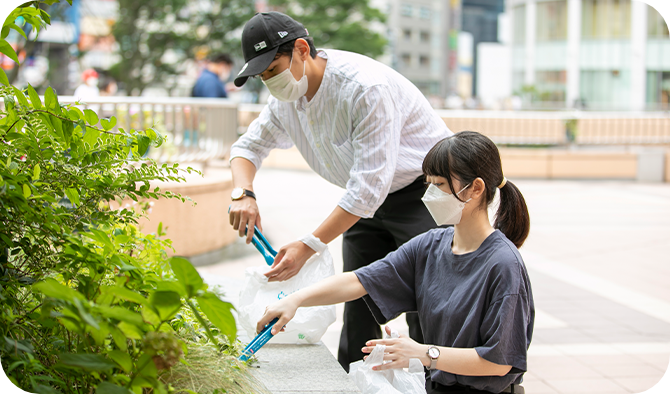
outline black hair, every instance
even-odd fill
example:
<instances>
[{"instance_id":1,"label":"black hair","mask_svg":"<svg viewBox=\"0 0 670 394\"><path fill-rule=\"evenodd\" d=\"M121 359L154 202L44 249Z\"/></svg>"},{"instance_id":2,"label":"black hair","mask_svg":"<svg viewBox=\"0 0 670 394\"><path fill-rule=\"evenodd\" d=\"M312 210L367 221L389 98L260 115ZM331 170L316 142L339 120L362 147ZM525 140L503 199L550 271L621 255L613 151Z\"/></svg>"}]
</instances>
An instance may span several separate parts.
<instances>
[{"instance_id":1,"label":"black hair","mask_svg":"<svg viewBox=\"0 0 670 394\"><path fill-rule=\"evenodd\" d=\"M233 61L230 55L229 55L225 53L218 53L212 55L208 57L209 62L214 63L224 63L229 65L233 65Z\"/></svg>"},{"instance_id":2,"label":"black hair","mask_svg":"<svg viewBox=\"0 0 670 394\"><path fill-rule=\"evenodd\" d=\"M292 55L294 48L296 39L282 44L278 48L277 55ZM317 55L317 51L314 44L313 38L308 36L302 38L308 43L310 50L310 56L314 59Z\"/></svg>"},{"instance_id":3,"label":"black hair","mask_svg":"<svg viewBox=\"0 0 670 394\"><path fill-rule=\"evenodd\" d=\"M452 178L458 179L463 185L470 184L480 177L485 182L485 201L486 207L493 201L496 189L504 180L499 152L495 144L487 137L479 133L471 131L462 131L440 141L428 152L423 162L422 169L425 176L438 176L446 178L451 192L461 201L453 185ZM522 194L514 184L508 180L500 190L500 204L496 215L496 219L493 227L500 230L517 248L521 247L529 234L530 224L528 209Z\"/></svg>"}]
</instances>

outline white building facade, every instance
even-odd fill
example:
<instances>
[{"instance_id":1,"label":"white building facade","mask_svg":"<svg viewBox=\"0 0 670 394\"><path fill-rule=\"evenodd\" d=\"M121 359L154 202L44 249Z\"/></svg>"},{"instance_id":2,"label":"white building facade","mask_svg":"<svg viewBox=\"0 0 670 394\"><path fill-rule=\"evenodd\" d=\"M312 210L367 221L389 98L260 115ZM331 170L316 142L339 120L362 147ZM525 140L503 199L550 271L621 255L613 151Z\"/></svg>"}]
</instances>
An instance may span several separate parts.
<instances>
[{"instance_id":1,"label":"white building facade","mask_svg":"<svg viewBox=\"0 0 670 394\"><path fill-rule=\"evenodd\" d=\"M667 24L656 10L642 2L627 0L507 0L506 8L512 30L511 54L512 88L515 93L532 86L541 101L549 102L557 106L610 110L670 109L670 37Z\"/></svg>"}]
</instances>

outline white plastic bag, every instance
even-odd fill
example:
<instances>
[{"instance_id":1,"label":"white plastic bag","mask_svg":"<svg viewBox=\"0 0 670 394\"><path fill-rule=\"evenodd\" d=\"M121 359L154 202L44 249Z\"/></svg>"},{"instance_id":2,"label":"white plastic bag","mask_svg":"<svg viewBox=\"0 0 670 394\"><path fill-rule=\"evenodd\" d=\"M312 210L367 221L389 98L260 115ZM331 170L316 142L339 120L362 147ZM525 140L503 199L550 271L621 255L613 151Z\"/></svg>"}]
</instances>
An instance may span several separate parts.
<instances>
[{"instance_id":1,"label":"white plastic bag","mask_svg":"<svg viewBox=\"0 0 670 394\"><path fill-rule=\"evenodd\" d=\"M365 361L361 360L350 364L350 370L349 375L363 394L426 394L425 385L425 376L423 366L419 359L410 359L409 366L409 371L402 369L391 369L380 371L374 371L371 367L383 364L383 358L386 346L384 345L376 345ZM397 337L397 332L393 332L392 337Z\"/></svg>"},{"instance_id":2,"label":"white plastic bag","mask_svg":"<svg viewBox=\"0 0 670 394\"><path fill-rule=\"evenodd\" d=\"M296 276L283 282L269 282L263 274L269 270L269 266L250 267L245 272L245 285L240 294L238 313L240 323L250 338L254 338L256 334L256 325L264 313L267 306L299 290L334 274L333 260L325 244L312 237L318 243L316 247L312 242L306 244L319 252L310 258ZM271 339L270 343L288 343L295 344L315 343L319 341L328 328L336 319L335 305L299 308L294 318L287 324L284 332L280 332Z\"/></svg>"}]
</instances>

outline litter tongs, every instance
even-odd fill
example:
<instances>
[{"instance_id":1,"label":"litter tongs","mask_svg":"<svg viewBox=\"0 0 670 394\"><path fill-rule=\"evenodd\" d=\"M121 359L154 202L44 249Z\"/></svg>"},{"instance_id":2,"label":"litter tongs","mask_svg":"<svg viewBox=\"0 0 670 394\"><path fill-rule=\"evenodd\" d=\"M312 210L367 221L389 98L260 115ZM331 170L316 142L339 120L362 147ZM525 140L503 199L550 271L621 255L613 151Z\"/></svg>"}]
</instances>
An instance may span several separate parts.
<instances>
[{"instance_id":1,"label":"litter tongs","mask_svg":"<svg viewBox=\"0 0 670 394\"><path fill-rule=\"evenodd\" d=\"M276 317L246 346L239 358L240 361L246 361L251 357L272 338L271 329L278 320ZM254 228L254 232L252 242L258 251L262 254L265 259L267 264L271 266L277 253L271 246L267 240L258 229L255 225Z\"/></svg>"},{"instance_id":2,"label":"litter tongs","mask_svg":"<svg viewBox=\"0 0 670 394\"><path fill-rule=\"evenodd\" d=\"M262 234L256 226L254 226L254 233L252 238L252 242L258 251L262 254L265 259L267 264L270 266L273 264L277 253L271 246L267 240ZM245 229L245 234L247 232Z\"/></svg>"}]
</instances>

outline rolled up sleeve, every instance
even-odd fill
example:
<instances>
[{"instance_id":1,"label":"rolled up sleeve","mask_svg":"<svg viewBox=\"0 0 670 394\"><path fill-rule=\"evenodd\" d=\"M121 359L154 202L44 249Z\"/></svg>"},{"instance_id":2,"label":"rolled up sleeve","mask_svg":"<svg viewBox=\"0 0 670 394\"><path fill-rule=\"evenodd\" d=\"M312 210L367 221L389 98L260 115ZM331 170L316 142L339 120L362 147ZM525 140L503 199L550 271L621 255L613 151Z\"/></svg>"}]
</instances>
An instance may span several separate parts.
<instances>
[{"instance_id":1,"label":"rolled up sleeve","mask_svg":"<svg viewBox=\"0 0 670 394\"><path fill-rule=\"evenodd\" d=\"M401 125L393 98L390 94L387 85L376 85L367 89L355 103L352 109L353 128L352 137L352 145L354 157L354 163L350 171L350 178L346 185L346 192L338 204L342 208L352 214L365 218L371 218L385 200L391 187L397 164L400 141Z\"/></svg>"},{"instance_id":2,"label":"rolled up sleeve","mask_svg":"<svg viewBox=\"0 0 670 394\"><path fill-rule=\"evenodd\" d=\"M273 113L270 104L263 108L258 118L253 121L249 126L247 132L238 139L231 147L230 160L240 156L252 162L257 169L259 169L263 160L268 156L271 150L276 148L285 149L289 148L294 145L289 136L283 128L277 118Z\"/></svg>"}]
</instances>

